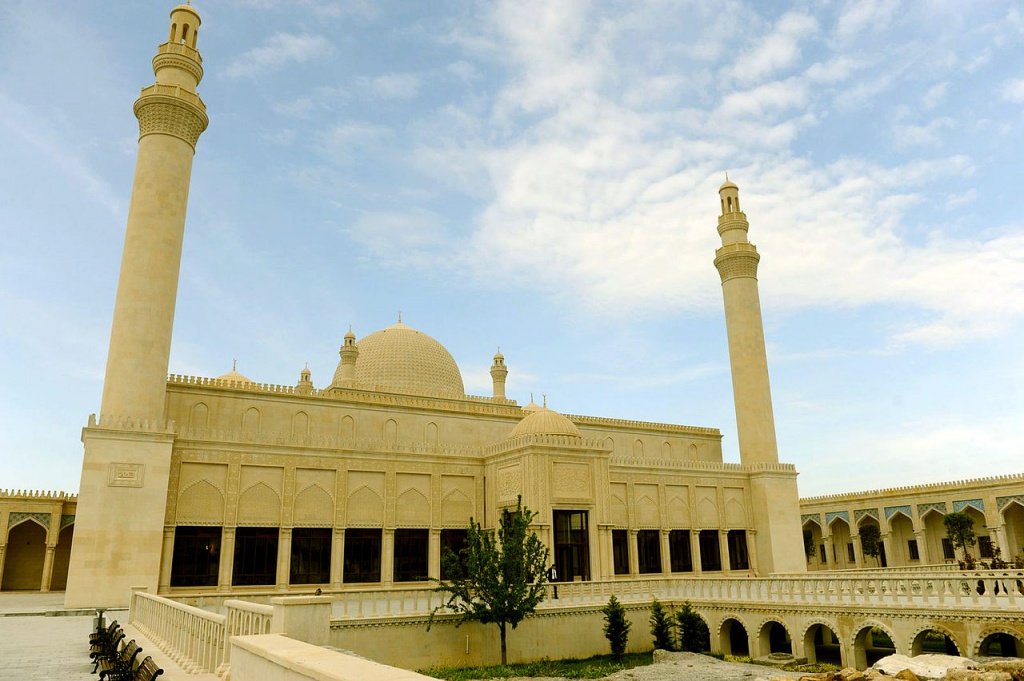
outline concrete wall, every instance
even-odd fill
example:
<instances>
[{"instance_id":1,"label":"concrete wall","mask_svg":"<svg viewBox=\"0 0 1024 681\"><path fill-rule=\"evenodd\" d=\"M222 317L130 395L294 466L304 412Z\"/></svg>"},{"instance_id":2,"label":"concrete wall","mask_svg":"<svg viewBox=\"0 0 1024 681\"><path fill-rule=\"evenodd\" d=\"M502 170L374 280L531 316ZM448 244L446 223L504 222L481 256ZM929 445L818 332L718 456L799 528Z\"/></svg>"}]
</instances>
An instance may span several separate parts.
<instances>
[{"instance_id":1,"label":"concrete wall","mask_svg":"<svg viewBox=\"0 0 1024 681\"><path fill-rule=\"evenodd\" d=\"M414 672L398 669L291 639L278 633L252 636L234 637L231 642L231 678L249 681L298 681L309 679L320 681L426 681L430 678Z\"/></svg>"},{"instance_id":2,"label":"concrete wall","mask_svg":"<svg viewBox=\"0 0 1024 681\"><path fill-rule=\"evenodd\" d=\"M453 617L437 617L430 631L426 633L427 617L421 616L400 620L365 620L333 621L331 627L331 645L388 664L407 669L422 669L432 666L452 667L493 665L500 664L500 638L498 625L473 622L456 627ZM610 653L609 644L603 633L604 616L600 611L601 606L548 611L528 617L513 631L510 626L507 635L508 662L513 663L530 661L546 658L583 658ZM640 652L652 649L652 639L648 631L649 603L635 606L625 605L628 620L632 623L627 652Z\"/></svg>"}]
</instances>

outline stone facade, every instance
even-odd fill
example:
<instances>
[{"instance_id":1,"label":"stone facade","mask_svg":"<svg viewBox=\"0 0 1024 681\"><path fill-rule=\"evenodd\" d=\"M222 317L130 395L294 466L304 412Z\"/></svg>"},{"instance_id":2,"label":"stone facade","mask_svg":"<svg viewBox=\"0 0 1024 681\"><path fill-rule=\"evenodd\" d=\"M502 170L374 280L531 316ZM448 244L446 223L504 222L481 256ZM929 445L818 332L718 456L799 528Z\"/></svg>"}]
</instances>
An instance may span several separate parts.
<instances>
[{"instance_id":1,"label":"stone facade","mask_svg":"<svg viewBox=\"0 0 1024 681\"><path fill-rule=\"evenodd\" d=\"M0 591L21 590L63 590L66 586L77 504L77 496L63 492L0 490Z\"/></svg>"},{"instance_id":2,"label":"stone facade","mask_svg":"<svg viewBox=\"0 0 1024 681\"><path fill-rule=\"evenodd\" d=\"M943 519L947 513L963 511L973 517L979 544L971 553L982 560L990 559L998 546L1004 561L1024 553L1024 473L1002 476L800 499L801 521L805 535L809 535L814 554L808 557L808 570L914 566L955 562L963 556L947 540ZM866 524L876 524L880 529L884 550L876 559L863 556L858 530Z\"/></svg>"},{"instance_id":3,"label":"stone facade","mask_svg":"<svg viewBox=\"0 0 1024 681\"><path fill-rule=\"evenodd\" d=\"M714 262L722 277L742 463L724 463L718 429L557 414L543 405L520 406L504 396L509 368L500 352L492 360L493 395L466 396L459 368L440 342L401 323L358 339L351 330L342 340L337 372L319 388L305 369L294 386L265 385L233 371L218 378L167 375L191 165L207 116L196 88L204 72L196 41L199 14L188 4L172 9L170 37L152 60L157 83L144 89L135 106L141 133L99 419L92 416L82 434L85 447L78 526L66 601L68 605L124 604L133 585L170 595L260 593L421 583L440 576L444 547L458 548L471 517L488 527L519 498L537 514L536 529L550 549L558 581L612 579L647 574L761 573L802 571L795 468L778 462L756 276L757 251L746 239L748 227L735 183L722 184L718 229L723 244Z\"/></svg>"}]
</instances>

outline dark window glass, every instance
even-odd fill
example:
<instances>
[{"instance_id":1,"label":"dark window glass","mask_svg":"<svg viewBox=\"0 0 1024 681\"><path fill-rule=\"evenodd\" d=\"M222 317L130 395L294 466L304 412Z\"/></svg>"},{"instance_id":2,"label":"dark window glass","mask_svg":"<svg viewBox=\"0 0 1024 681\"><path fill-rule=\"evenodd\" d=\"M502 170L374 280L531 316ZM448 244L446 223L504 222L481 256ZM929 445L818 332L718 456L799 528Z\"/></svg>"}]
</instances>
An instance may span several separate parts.
<instances>
[{"instance_id":1,"label":"dark window glass","mask_svg":"<svg viewBox=\"0 0 1024 681\"><path fill-rule=\"evenodd\" d=\"M394 536L394 558L393 581L398 582L424 581L428 579L427 573L428 557L428 529L396 529Z\"/></svg>"},{"instance_id":2,"label":"dark window glass","mask_svg":"<svg viewBox=\"0 0 1024 681\"><path fill-rule=\"evenodd\" d=\"M856 559L854 545L852 542L847 544L848 559L850 563L855 563Z\"/></svg>"},{"instance_id":3,"label":"dark window glass","mask_svg":"<svg viewBox=\"0 0 1024 681\"><path fill-rule=\"evenodd\" d=\"M672 572L691 572L693 569L690 539L690 534L689 530L671 530L669 534L670 557L671 569Z\"/></svg>"},{"instance_id":4,"label":"dark window glass","mask_svg":"<svg viewBox=\"0 0 1024 681\"><path fill-rule=\"evenodd\" d=\"M908 540L908 551L910 560L919 560L919 553L917 540Z\"/></svg>"},{"instance_id":5,"label":"dark window glass","mask_svg":"<svg viewBox=\"0 0 1024 681\"><path fill-rule=\"evenodd\" d=\"M730 530L727 536L730 566L730 570L745 570L749 569L749 565L747 539L745 530Z\"/></svg>"},{"instance_id":6,"label":"dark window glass","mask_svg":"<svg viewBox=\"0 0 1024 681\"><path fill-rule=\"evenodd\" d=\"M372 529L347 529L345 535L343 582L350 583L380 582L381 556L381 542L382 530L378 528Z\"/></svg>"},{"instance_id":7,"label":"dark window glass","mask_svg":"<svg viewBox=\"0 0 1024 681\"><path fill-rule=\"evenodd\" d=\"M719 536L719 530L701 530L699 536L699 543L700 549L702 570L707 571L718 571L722 569Z\"/></svg>"},{"instance_id":8,"label":"dark window glass","mask_svg":"<svg viewBox=\"0 0 1024 681\"><path fill-rule=\"evenodd\" d=\"M587 511L574 511L554 510L553 514L554 528L554 558L558 581L590 580L588 516Z\"/></svg>"},{"instance_id":9,"label":"dark window glass","mask_svg":"<svg viewBox=\"0 0 1024 681\"><path fill-rule=\"evenodd\" d=\"M819 545L820 564L824 564L827 562L826 549L825 544L823 543Z\"/></svg>"},{"instance_id":10,"label":"dark window glass","mask_svg":"<svg viewBox=\"0 0 1024 681\"><path fill-rule=\"evenodd\" d=\"M193 587L216 586L218 582L219 564L219 556L222 534L222 527L182 526L175 528L170 584L173 587Z\"/></svg>"},{"instance_id":11,"label":"dark window glass","mask_svg":"<svg viewBox=\"0 0 1024 681\"><path fill-rule=\"evenodd\" d=\"M991 558L994 556L993 545L990 537L984 536L978 536L977 539L978 543L979 555L982 558Z\"/></svg>"},{"instance_id":12,"label":"dark window glass","mask_svg":"<svg viewBox=\"0 0 1024 681\"><path fill-rule=\"evenodd\" d=\"M638 568L641 574L659 573L662 572L660 548L660 532L657 530L640 530L637 534Z\"/></svg>"},{"instance_id":13,"label":"dark window glass","mask_svg":"<svg viewBox=\"0 0 1024 681\"><path fill-rule=\"evenodd\" d=\"M952 542L947 538L942 538L941 541L944 559L949 561L955 560L955 551Z\"/></svg>"},{"instance_id":14,"label":"dark window glass","mask_svg":"<svg viewBox=\"0 0 1024 681\"><path fill-rule=\"evenodd\" d=\"M292 531L290 570L289 584L325 584L330 582L330 571L332 540L332 530L328 528L297 528Z\"/></svg>"},{"instance_id":15,"label":"dark window glass","mask_svg":"<svg viewBox=\"0 0 1024 681\"><path fill-rule=\"evenodd\" d=\"M276 585L276 575L279 535L279 528L264 528L240 527L236 530L232 583L233 586L258 585Z\"/></svg>"},{"instance_id":16,"label":"dark window glass","mask_svg":"<svg viewBox=\"0 0 1024 681\"><path fill-rule=\"evenodd\" d=\"M629 574L628 530L612 530L612 539L614 574Z\"/></svg>"},{"instance_id":17,"label":"dark window glass","mask_svg":"<svg viewBox=\"0 0 1024 681\"><path fill-rule=\"evenodd\" d=\"M466 558L463 550L467 547L468 531L461 529L443 529L440 534L441 552L441 563L440 578L443 580L449 580L453 577L446 568L444 556L450 551L458 558L458 562L462 569L464 575Z\"/></svg>"}]
</instances>

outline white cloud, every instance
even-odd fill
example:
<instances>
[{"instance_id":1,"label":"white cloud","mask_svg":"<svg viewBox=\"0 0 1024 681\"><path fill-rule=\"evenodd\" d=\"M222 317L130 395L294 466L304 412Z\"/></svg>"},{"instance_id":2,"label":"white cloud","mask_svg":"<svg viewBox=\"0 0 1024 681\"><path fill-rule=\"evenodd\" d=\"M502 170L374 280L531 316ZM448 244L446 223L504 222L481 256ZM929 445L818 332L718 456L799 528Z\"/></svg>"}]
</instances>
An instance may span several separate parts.
<instances>
[{"instance_id":1,"label":"white cloud","mask_svg":"<svg viewBox=\"0 0 1024 681\"><path fill-rule=\"evenodd\" d=\"M276 33L265 41L263 45L252 49L234 58L223 71L226 77L254 77L280 68L289 62L302 63L329 55L332 50L330 43L325 37L318 35L302 34Z\"/></svg>"},{"instance_id":2,"label":"white cloud","mask_svg":"<svg viewBox=\"0 0 1024 681\"><path fill-rule=\"evenodd\" d=\"M949 84L946 80L929 88L922 100L922 106L927 110L933 109L943 101L948 91Z\"/></svg>"},{"instance_id":3,"label":"white cloud","mask_svg":"<svg viewBox=\"0 0 1024 681\"><path fill-rule=\"evenodd\" d=\"M795 64L801 55L800 42L805 39L816 34L819 28L817 20L809 15L797 12L789 12L781 17L772 31L758 40L753 48L742 55L728 71L731 78L742 83L753 83Z\"/></svg>"},{"instance_id":4,"label":"white cloud","mask_svg":"<svg viewBox=\"0 0 1024 681\"><path fill-rule=\"evenodd\" d=\"M890 25L894 17L900 9L898 0L847 0L838 20L835 33L837 38L842 41L850 41L857 37L863 32L870 31L877 33L881 32Z\"/></svg>"},{"instance_id":5,"label":"white cloud","mask_svg":"<svg viewBox=\"0 0 1024 681\"><path fill-rule=\"evenodd\" d=\"M904 147L912 147L916 146L933 147L938 146L942 139L942 133L955 127L954 121L948 117L939 117L923 125L909 124L895 126L893 130L893 136L897 145Z\"/></svg>"},{"instance_id":6,"label":"white cloud","mask_svg":"<svg viewBox=\"0 0 1024 681\"><path fill-rule=\"evenodd\" d=\"M1005 81L1000 88L1000 95L1003 100L1015 103L1024 103L1024 79L1010 79Z\"/></svg>"},{"instance_id":7,"label":"white cloud","mask_svg":"<svg viewBox=\"0 0 1024 681\"><path fill-rule=\"evenodd\" d=\"M404 73L387 73L372 79L369 84L370 89L378 96L386 99L411 99L417 96L421 83L420 78L414 74Z\"/></svg>"}]
</instances>

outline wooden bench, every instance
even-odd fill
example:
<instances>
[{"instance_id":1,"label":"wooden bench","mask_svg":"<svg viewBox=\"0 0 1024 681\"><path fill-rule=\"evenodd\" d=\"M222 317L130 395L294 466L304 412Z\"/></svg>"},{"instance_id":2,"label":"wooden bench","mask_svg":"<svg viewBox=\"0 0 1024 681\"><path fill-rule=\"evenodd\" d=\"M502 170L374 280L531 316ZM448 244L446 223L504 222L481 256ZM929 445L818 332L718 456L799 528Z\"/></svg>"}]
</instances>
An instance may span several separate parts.
<instances>
[{"instance_id":1,"label":"wooden bench","mask_svg":"<svg viewBox=\"0 0 1024 681\"><path fill-rule=\"evenodd\" d=\"M164 673L162 669L158 667L151 657L147 656L139 666L135 668L130 678L131 681L151 681L160 675Z\"/></svg>"},{"instance_id":2,"label":"wooden bench","mask_svg":"<svg viewBox=\"0 0 1024 681\"><path fill-rule=\"evenodd\" d=\"M117 657L101 659L99 663L99 677L108 681L122 681L126 679L130 679L133 672L133 666L139 653L143 650L133 638L128 644L123 646Z\"/></svg>"},{"instance_id":3,"label":"wooden bench","mask_svg":"<svg viewBox=\"0 0 1024 681\"><path fill-rule=\"evenodd\" d=\"M120 628L117 621L113 620L109 626L105 628L101 628L90 634L90 645L95 645L108 642L112 639L116 632Z\"/></svg>"},{"instance_id":4,"label":"wooden bench","mask_svg":"<svg viewBox=\"0 0 1024 681\"><path fill-rule=\"evenodd\" d=\"M125 637L125 632L118 627L116 632L111 640L98 643L91 645L90 657L94 662L94 666L93 673L95 673L102 661L116 659L118 652L118 645L122 642Z\"/></svg>"}]
</instances>

